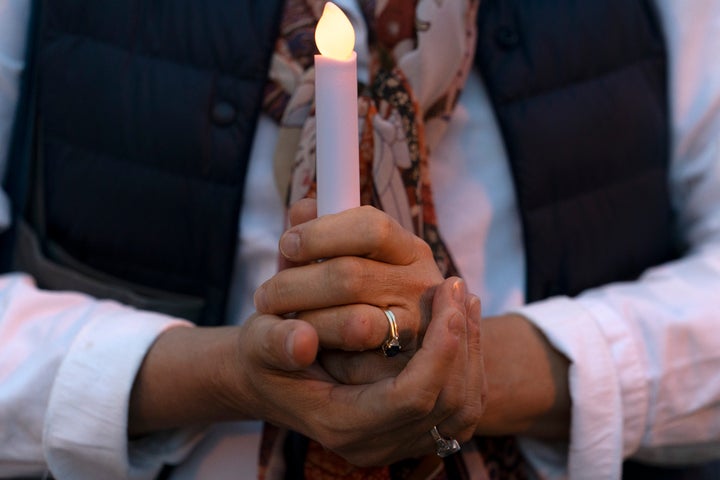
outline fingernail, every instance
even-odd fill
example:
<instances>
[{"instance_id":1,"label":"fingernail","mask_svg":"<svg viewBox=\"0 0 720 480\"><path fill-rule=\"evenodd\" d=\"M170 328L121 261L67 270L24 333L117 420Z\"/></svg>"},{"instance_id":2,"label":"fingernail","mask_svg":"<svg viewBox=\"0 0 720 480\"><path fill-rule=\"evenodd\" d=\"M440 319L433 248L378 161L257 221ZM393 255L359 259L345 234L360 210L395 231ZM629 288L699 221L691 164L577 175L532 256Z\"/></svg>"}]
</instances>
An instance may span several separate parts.
<instances>
[{"instance_id":1,"label":"fingernail","mask_svg":"<svg viewBox=\"0 0 720 480\"><path fill-rule=\"evenodd\" d=\"M481 320L481 302L479 298L473 295L472 296L469 312L470 317L474 320L478 322Z\"/></svg>"},{"instance_id":2,"label":"fingernail","mask_svg":"<svg viewBox=\"0 0 720 480\"><path fill-rule=\"evenodd\" d=\"M454 283L452 287L452 294L453 298L457 303L462 304L464 303L465 295L466 292L465 287L465 282L461 279L457 279Z\"/></svg>"},{"instance_id":3,"label":"fingernail","mask_svg":"<svg viewBox=\"0 0 720 480\"><path fill-rule=\"evenodd\" d=\"M254 300L255 309L260 312L264 312L265 305L266 299L266 295L263 287L261 286L255 291L253 300Z\"/></svg>"},{"instance_id":4,"label":"fingernail","mask_svg":"<svg viewBox=\"0 0 720 480\"><path fill-rule=\"evenodd\" d=\"M300 249L300 237L298 233L290 231L287 231L281 238L279 246L282 255L287 258L291 258L298 254Z\"/></svg>"}]
</instances>

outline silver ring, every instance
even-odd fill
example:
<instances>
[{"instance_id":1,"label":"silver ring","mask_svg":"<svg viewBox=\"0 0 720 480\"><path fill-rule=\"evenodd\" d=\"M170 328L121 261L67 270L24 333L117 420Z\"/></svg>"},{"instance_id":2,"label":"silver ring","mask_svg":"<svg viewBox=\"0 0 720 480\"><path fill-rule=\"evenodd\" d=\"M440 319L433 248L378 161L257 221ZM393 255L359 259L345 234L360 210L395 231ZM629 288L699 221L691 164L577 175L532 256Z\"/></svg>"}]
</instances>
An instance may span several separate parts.
<instances>
[{"instance_id":1,"label":"silver ring","mask_svg":"<svg viewBox=\"0 0 720 480\"><path fill-rule=\"evenodd\" d=\"M436 452L438 456L443 458L458 452L461 448L457 440L451 437L444 438L446 437L441 436L436 426L432 426L434 427L429 431L432 437L436 444Z\"/></svg>"},{"instance_id":2,"label":"silver ring","mask_svg":"<svg viewBox=\"0 0 720 480\"><path fill-rule=\"evenodd\" d=\"M382 309L389 323L389 334L382 346L383 354L387 357L393 357L400 353L402 347L400 345L397 325L395 317L392 311L388 309Z\"/></svg>"}]
</instances>

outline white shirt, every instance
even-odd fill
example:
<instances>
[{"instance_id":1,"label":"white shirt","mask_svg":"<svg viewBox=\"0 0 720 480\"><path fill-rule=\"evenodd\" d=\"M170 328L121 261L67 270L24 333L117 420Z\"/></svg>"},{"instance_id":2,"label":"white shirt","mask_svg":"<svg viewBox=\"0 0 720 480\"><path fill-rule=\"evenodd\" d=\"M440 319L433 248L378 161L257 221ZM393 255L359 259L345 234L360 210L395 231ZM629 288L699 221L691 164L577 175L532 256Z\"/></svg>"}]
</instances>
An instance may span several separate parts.
<instances>
[{"instance_id":1,"label":"white shirt","mask_svg":"<svg viewBox=\"0 0 720 480\"><path fill-rule=\"evenodd\" d=\"M683 259L649 270L639 281L603 286L574 298L560 297L525 306L522 291L524 268L517 213L503 146L492 113L479 82L470 82L454 115L447 136L430 165L441 229L472 291L481 295L486 315L515 309L530 318L571 362L570 385L573 403L570 445L552 446L523 438L522 447L545 477L618 478L623 457L637 453L667 462L709 452L719 455L720 421L720 265L720 3L715 0L656 0L668 43L669 53L673 147L670 184L683 235L692 248ZM193 432L151 437L140 444L126 444L127 398L136 372L149 345L163 329L187 324L158 314L136 311L112 302L99 302L81 294L38 291L24 275L5 275L0 282L0 476L39 474L48 466L58 478L152 478L161 462L184 458ZM278 200L247 201L258 192L248 194L243 209L239 256L230 319L245 319L250 303L245 299L261 281L273 273L277 240L282 227ZM0 0L0 165L5 163L9 125L15 103L24 47L22 26L27 22L28 0ZM212 432L212 442L203 442L178 474L180 478L221 478L204 474L209 466L241 450L252 454L252 435L224 435L235 427L232 423ZM267 149L272 149L273 124L262 120L252 152L249 187L267 177ZM457 220L455 202L468 200L482 209L463 209L465 216ZM485 151L481 163L470 152ZM259 261L249 267L248 258Z\"/></svg>"}]
</instances>

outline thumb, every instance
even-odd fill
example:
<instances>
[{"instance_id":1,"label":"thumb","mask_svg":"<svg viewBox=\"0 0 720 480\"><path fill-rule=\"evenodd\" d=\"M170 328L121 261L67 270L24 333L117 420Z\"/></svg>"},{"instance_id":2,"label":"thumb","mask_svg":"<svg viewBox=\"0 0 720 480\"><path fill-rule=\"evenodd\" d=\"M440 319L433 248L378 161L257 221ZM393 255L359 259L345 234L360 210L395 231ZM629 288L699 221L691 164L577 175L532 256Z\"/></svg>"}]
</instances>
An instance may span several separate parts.
<instances>
[{"instance_id":1,"label":"thumb","mask_svg":"<svg viewBox=\"0 0 720 480\"><path fill-rule=\"evenodd\" d=\"M316 330L308 323L300 320L290 319L286 320L274 315L261 315L252 320L259 325L252 327L253 344L257 347L256 352L261 362L270 368L288 371L300 370L309 366L314 362L319 348L319 340Z\"/></svg>"}]
</instances>

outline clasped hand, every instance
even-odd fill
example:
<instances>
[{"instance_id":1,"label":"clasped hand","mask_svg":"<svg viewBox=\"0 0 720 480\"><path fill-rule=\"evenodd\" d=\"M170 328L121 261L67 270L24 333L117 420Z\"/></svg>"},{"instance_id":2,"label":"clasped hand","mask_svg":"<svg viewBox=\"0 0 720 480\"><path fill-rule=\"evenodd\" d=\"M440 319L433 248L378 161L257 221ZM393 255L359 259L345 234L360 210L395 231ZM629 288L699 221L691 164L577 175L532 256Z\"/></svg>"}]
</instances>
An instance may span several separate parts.
<instances>
[{"instance_id":1,"label":"clasped hand","mask_svg":"<svg viewBox=\"0 0 720 480\"><path fill-rule=\"evenodd\" d=\"M466 291L464 282L457 278L442 280L428 245L382 212L367 206L315 219L315 202L309 199L296 204L290 211L291 228L281 237L280 249L287 266L255 292L257 315L246 322L241 342L266 339L266 348L258 350L251 345L241 346L240 351L258 351L254 369L245 369L246 401L255 403L253 410L270 422L302 432L357 465L379 465L435 451L429 431L436 424L441 433L465 442L472 436L482 414L486 389L480 337L480 301ZM391 309L397 320L403 353L393 358L384 357L379 348L388 335L389 326L383 308Z\"/></svg>"}]
</instances>

